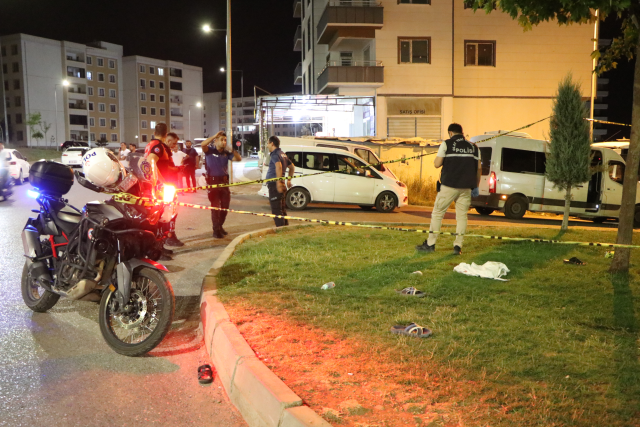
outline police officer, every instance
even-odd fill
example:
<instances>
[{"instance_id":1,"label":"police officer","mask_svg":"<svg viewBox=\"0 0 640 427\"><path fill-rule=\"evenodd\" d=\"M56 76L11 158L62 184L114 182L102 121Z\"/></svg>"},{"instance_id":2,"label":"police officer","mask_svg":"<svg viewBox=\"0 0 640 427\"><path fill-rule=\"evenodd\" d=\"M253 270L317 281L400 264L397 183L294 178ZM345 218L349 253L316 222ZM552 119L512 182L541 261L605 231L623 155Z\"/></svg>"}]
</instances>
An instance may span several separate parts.
<instances>
[{"instance_id":1,"label":"police officer","mask_svg":"<svg viewBox=\"0 0 640 427\"><path fill-rule=\"evenodd\" d=\"M287 188L291 188L291 179L294 173L295 167L285 154L279 147L281 142L277 136L271 136L268 141L267 146L270 153L270 161L266 177L267 179L284 177L285 171L289 168L289 176L286 180L286 186L283 180L272 181L267 183L272 214L277 215L286 216L286 202L285 197ZM288 220L280 218L274 218L276 227L288 225Z\"/></svg>"},{"instance_id":2,"label":"police officer","mask_svg":"<svg viewBox=\"0 0 640 427\"><path fill-rule=\"evenodd\" d=\"M230 151L227 150L227 138L225 132L218 132L215 136L205 139L202 143L202 149L205 156L205 164L207 176L206 181L208 185L229 183L228 161L241 161L241 156L236 150ZM216 188L208 189L208 197L212 207L216 207L224 209L228 209L230 204L230 191L228 187ZM228 233L224 230L223 226L228 212L221 210L211 210L211 216L214 238L222 238Z\"/></svg>"},{"instance_id":3,"label":"police officer","mask_svg":"<svg viewBox=\"0 0 640 427\"><path fill-rule=\"evenodd\" d=\"M477 193L481 174L481 164L478 147L465 139L461 125L453 123L448 126L449 139L440 145L434 164L436 168L442 167L440 190L437 195L431 217L430 232L439 232L444 215L451 203L455 201L456 217L456 238L454 242L454 255L461 255L462 251L463 235L466 231L467 221L467 213L471 204L472 191ZM438 234L430 233L428 239L421 245L416 246L417 251L434 252Z\"/></svg>"}]
</instances>

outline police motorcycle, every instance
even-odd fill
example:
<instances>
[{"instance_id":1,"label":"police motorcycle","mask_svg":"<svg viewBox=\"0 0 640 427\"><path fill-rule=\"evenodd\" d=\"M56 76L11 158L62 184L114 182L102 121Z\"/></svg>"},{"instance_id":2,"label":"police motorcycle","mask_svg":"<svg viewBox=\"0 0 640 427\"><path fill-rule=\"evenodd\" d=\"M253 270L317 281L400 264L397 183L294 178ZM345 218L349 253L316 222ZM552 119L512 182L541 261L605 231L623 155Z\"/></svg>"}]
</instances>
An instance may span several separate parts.
<instances>
[{"instance_id":1,"label":"police motorcycle","mask_svg":"<svg viewBox=\"0 0 640 427\"><path fill-rule=\"evenodd\" d=\"M7 200L12 193L12 187L14 182L10 175L9 166L5 154L0 151L0 202Z\"/></svg>"},{"instance_id":2,"label":"police motorcycle","mask_svg":"<svg viewBox=\"0 0 640 427\"><path fill-rule=\"evenodd\" d=\"M23 300L30 309L36 312L45 312L53 307L61 297L78 300L99 302L99 326L104 339L115 352L129 356L138 356L146 354L158 345L170 329L175 309L175 300L172 286L163 273L169 270L157 262L162 252L164 226L171 218L176 188L166 185L162 191L163 201L151 203L146 206L122 203L115 198L102 202L88 202L81 211L72 206L63 197L72 187L75 178L79 184L95 192L111 194L126 191L130 193L145 184L132 173L127 173L112 152L102 147L87 152L83 158L83 172L74 172L68 167L52 161L38 161L31 167L29 179L36 192L31 191L41 207L34 211L38 216L29 219L22 233L26 261L23 269L21 285ZM140 173L149 177L150 166L145 160Z\"/></svg>"}]
</instances>

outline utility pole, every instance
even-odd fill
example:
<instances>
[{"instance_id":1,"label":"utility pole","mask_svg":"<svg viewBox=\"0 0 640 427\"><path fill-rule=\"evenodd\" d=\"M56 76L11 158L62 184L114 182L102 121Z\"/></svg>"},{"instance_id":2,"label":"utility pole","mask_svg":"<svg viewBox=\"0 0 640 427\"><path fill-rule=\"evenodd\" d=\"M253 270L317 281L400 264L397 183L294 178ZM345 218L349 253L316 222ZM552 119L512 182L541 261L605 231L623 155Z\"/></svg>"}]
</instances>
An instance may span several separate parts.
<instances>
[{"instance_id":1,"label":"utility pole","mask_svg":"<svg viewBox=\"0 0 640 427\"><path fill-rule=\"evenodd\" d=\"M3 68L3 63L2 56L0 53L0 76L3 76L1 80L2 86L2 97L4 117L4 142L8 144L8 130L7 111L6 98L4 82L4 77L1 72Z\"/></svg>"},{"instance_id":2,"label":"utility pole","mask_svg":"<svg viewBox=\"0 0 640 427\"><path fill-rule=\"evenodd\" d=\"M231 0L227 0L227 7L226 50L227 48L226 57L226 70L227 68L226 91L227 100L226 107L226 112L227 148L233 151L233 134L232 111L233 100L232 95L232 53L231 46L232 48L231 39ZM229 161L228 170L229 168L229 179L230 183L233 183L233 165L231 161Z\"/></svg>"}]
</instances>

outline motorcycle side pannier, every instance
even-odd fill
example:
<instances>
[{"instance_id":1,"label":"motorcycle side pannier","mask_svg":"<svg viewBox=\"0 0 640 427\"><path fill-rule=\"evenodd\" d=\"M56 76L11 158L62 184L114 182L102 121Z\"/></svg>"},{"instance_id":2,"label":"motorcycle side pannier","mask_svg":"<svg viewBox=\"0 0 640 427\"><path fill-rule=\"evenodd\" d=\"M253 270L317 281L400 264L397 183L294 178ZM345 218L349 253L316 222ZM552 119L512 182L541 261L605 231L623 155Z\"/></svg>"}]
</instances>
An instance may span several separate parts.
<instances>
[{"instance_id":1,"label":"motorcycle side pannier","mask_svg":"<svg viewBox=\"0 0 640 427\"><path fill-rule=\"evenodd\" d=\"M29 178L30 184L40 192L48 195L57 196L61 196L69 192L74 182L74 175L71 168L60 163L52 161L43 161L34 162L30 169Z\"/></svg>"}]
</instances>

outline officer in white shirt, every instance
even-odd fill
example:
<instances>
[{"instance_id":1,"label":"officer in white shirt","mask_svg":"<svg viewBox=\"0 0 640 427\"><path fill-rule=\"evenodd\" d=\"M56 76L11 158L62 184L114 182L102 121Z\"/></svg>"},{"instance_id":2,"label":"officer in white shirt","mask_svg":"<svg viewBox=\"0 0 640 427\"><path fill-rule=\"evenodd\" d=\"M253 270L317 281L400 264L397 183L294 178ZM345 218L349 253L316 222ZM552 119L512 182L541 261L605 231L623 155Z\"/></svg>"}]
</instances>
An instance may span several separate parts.
<instances>
[{"instance_id":1,"label":"officer in white shirt","mask_svg":"<svg viewBox=\"0 0 640 427\"><path fill-rule=\"evenodd\" d=\"M118 158L120 162L125 168L129 168L129 161L127 158L128 154L131 152L127 147L127 145L123 142L121 142L120 147Z\"/></svg>"}]
</instances>

